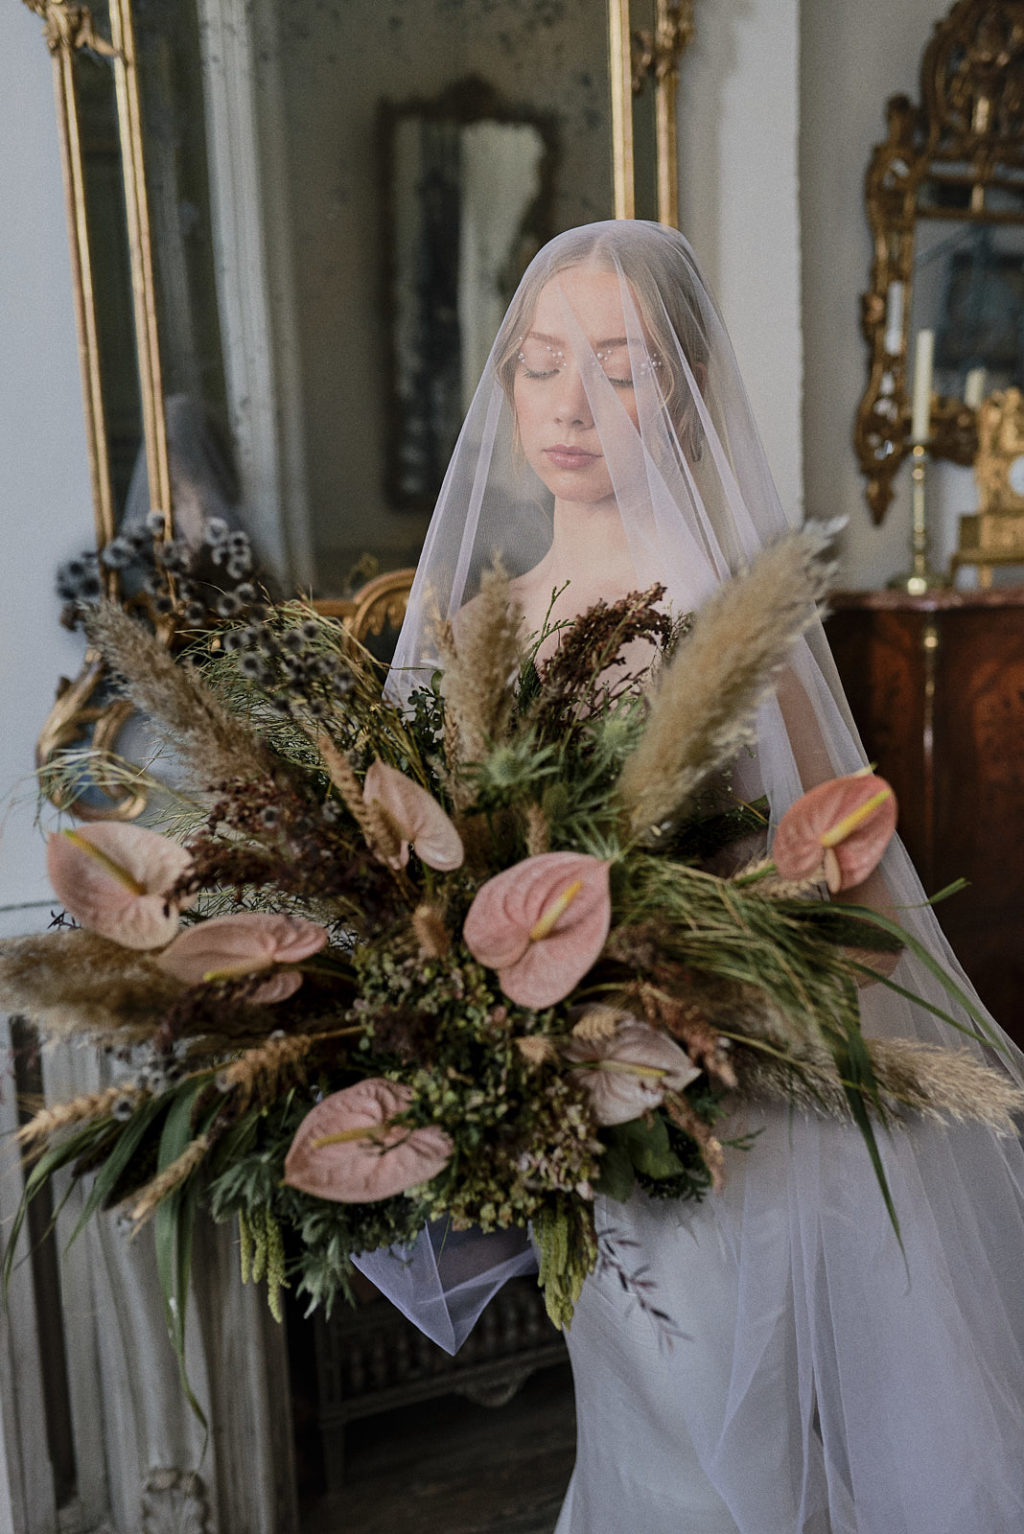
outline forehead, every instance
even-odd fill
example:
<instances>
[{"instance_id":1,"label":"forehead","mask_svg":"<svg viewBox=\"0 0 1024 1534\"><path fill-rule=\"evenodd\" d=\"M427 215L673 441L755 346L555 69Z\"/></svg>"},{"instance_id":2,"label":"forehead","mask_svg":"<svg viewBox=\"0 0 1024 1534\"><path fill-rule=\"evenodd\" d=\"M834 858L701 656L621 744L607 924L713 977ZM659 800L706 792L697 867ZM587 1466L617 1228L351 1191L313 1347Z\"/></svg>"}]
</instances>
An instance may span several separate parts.
<instances>
[{"instance_id":1,"label":"forehead","mask_svg":"<svg viewBox=\"0 0 1024 1534\"><path fill-rule=\"evenodd\" d=\"M590 342L597 342L627 336L627 320L624 310L622 286L618 272L587 266L566 268L550 279L540 291L531 320L530 329L561 338L567 334L567 307Z\"/></svg>"}]
</instances>

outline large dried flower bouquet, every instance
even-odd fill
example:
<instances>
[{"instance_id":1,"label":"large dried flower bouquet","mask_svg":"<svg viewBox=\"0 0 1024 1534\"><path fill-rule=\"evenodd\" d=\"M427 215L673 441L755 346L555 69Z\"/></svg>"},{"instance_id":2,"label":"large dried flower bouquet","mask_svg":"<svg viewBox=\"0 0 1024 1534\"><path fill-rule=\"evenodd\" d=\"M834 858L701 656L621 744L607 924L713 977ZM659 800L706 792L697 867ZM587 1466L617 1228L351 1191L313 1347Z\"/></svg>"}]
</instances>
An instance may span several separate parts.
<instances>
[{"instance_id":1,"label":"large dried flower bouquet","mask_svg":"<svg viewBox=\"0 0 1024 1534\"><path fill-rule=\"evenodd\" d=\"M721 1183L730 1111L739 1100L772 1096L857 1124L888 1198L874 1130L920 1113L980 1117L1006 1131L1020 1102L1009 1082L962 1051L866 1040L859 1027L858 986L882 983L907 935L883 913L822 898L864 881L892 835L896 814L889 786L868 772L815 787L787 812L768 856L764 805L743 803L731 789L730 767L751 744L751 721L824 590L820 539L805 533L780 543L690 620L672 625L656 589L604 605L527 643L500 570L441 638L444 669L402 709L382 698L380 669L342 629L300 603L260 604L252 592L182 660L113 603L92 609L89 637L180 762L176 835L108 821L52 834L48 847L52 883L73 923L0 947L0 976L8 1008L29 1013L46 1035L85 1037L110 1052L112 1085L38 1112L23 1125L27 1202L63 1167L88 1185L85 1216L117 1205L134 1229L155 1217L161 1273L179 1319L195 1211L237 1222L244 1274L266 1280L275 1314L286 1285L315 1307L348 1290L353 1254L414 1240L425 1222L532 1227L550 1316L561 1325L601 1252L593 1195L701 1198Z\"/></svg>"}]
</instances>

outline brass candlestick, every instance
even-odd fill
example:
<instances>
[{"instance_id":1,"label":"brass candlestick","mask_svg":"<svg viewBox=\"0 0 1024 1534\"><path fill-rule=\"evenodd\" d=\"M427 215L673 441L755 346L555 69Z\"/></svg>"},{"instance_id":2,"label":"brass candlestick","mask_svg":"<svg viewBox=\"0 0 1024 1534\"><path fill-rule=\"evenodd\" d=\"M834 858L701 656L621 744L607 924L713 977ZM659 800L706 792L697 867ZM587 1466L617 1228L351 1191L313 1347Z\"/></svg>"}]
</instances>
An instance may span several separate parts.
<instances>
[{"instance_id":1,"label":"brass candlestick","mask_svg":"<svg viewBox=\"0 0 1024 1534\"><path fill-rule=\"evenodd\" d=\"M934 588L947 585L949 580L945 576L931 569L928 562L928 532L926 514L925 483L926 445L922 442L915 442L912 449L912 536L911 540L912 562L910 573L896 578L889 585L913 595L922 595Z\"/></svg>"}]
</instances>

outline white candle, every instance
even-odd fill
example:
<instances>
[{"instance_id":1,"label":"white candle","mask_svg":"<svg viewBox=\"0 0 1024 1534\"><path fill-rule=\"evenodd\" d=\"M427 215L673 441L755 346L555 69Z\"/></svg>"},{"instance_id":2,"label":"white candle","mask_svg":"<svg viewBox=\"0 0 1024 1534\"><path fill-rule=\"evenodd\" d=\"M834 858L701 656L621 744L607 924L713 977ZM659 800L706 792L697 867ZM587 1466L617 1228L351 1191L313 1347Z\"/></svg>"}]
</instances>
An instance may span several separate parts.
<instances>
[{"instance_id":1,"label":"white candle","mask_svg":"<svg viewBox=\"0 0 1024 1534\"><path fill-rule=\"evenodd\" d=\"M900 281L891 282L887 290L884 341L884 347L887 355L896 355L901 352L904 302L904 284Z\"/></svg>"},{"instance_id":2,"label":"white candle","mask_svg":"<svg viewBox=\"0 0 1024 1534\"><path fill-rule=\"evenodd\" d=\"M976 410L984 400L987 379L986 374L986 369L982 367L975 367L968 371L965 382L964 397L964 403L969 407Z\"/></svg>"},{"instance_id":3,"label":"white candle","mask_svg":"<svg viewBox=\"0 0 1024 1534\"><path fill-rule=\"evenodd\" d=\"M932 382L935 332L930 329L922 329L917 333L915 355L911 439L913 443L926 443L930 436Z\"/></svg>"}]
</instances>

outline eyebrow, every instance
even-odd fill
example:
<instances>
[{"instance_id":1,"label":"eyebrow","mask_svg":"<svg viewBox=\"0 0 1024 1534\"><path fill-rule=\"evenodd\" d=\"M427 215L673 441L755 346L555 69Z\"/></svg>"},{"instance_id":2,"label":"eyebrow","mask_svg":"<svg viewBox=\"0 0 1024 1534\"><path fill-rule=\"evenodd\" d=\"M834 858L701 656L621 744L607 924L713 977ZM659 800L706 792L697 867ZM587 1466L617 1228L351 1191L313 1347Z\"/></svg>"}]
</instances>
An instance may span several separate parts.
<instances>
[{"instance_id":1,"label":"eyebrow","mask_svg":"<svg viewBox=\"0 0 1024 1534\"><path fill-rule=\"evenodd\" d=\"M529 330L527 334L528 338L536 339L546 344L557 346L565 346L565 338L552 335L534 330ZM609 348L628 345L628 338L624 336L607 338L591 343L594 349Z\"/></svg>"}]
</instances>

